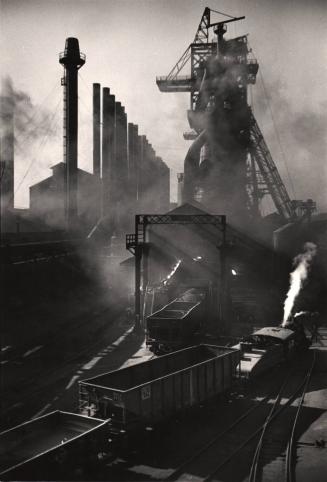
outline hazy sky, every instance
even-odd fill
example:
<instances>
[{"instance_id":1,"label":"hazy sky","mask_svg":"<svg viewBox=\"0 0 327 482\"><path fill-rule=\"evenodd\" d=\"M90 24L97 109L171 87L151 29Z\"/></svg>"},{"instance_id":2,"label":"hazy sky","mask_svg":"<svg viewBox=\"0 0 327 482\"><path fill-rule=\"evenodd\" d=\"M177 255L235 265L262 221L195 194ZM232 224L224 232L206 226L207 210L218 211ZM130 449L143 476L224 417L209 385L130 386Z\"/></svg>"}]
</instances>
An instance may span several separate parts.
<instances>
[{"instance_id":1,"label":"hazy sky","mask_svg":"<svg viewBox=\"0 0 327 482\"><path fill-rule=\"evenodd\" d=\"M257 83L252 89L253 109L291 197L316 199L321 209L327 210L326 108L327 78L327 36L326 31L327 1L277 0L77 0L1 0L1 52L2 74L11 76L16 91L24 91L31 99L21 104L22 120L17 137L16 160L16 206L28 206L28 185L50 175L49 167L62 159L62 88L59 83L63 72L58 60L58 53L63 50L66 37L79 37L81 51L86 54L86 64L80 71L79 95L80 105L79 163L82 168L92 171L92 82L98 82L109 87L126 108L129 122L138 123L140 134L146 134L156 151L171 168L174 181L177 172L182 171L184 156L190 144L182 138L182 132L189 129L186 117L189 100L188 94L166 94L159 91L155 82L155 76L167 74L193 39L205 6L236 16L245 15L247 19L236 23L228 29L231 36L249 33L249 42L260 65ZM214 13L216 20L223 19Z\"/></svg>"}]
</instances>

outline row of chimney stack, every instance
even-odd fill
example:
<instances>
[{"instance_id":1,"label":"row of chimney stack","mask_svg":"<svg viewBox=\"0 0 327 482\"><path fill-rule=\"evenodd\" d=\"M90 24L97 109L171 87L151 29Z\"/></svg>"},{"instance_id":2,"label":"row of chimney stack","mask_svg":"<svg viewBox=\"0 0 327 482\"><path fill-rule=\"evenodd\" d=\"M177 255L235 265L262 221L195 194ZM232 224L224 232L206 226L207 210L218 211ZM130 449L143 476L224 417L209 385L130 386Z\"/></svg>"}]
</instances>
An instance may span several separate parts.
<instances>
[{"instance_id":1,"label":"row of chimney stack","mask_svg":"<svg viewBox=\"0 0 327 482\"><path fill-rule=\"evenodd\" d=\"M137 124L127 123L127 115L124 107L110 91L108 87L102 88L102 110L101 106L101 84L95 83L93 87L93 174L102 178L102 196L99 214L114 223L116 232L130 228L134 214L145 212L157 213L169 210L169 193L170 173L169 169L160 157L156 156L155 150L144 135L139 135Z\"/></svg>"}]
</instances>

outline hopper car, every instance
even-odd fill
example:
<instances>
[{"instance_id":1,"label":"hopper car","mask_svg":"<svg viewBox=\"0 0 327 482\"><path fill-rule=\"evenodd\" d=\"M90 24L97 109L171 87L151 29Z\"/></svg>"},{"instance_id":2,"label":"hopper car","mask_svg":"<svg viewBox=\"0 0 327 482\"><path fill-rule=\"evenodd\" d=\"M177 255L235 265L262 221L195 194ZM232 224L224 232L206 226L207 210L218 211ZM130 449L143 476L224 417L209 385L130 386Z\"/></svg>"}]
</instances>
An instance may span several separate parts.
<instances>
[{"instance_id":1,"label":"hopper car","mask_svg":"<svg viewBox=\"0 0 327 482\"><path fill-rule=\"evenodd\" d=\"M146 328L146 343L150 350L156 354L167 353L195 343L195 335L201 331L202 325L205 318L205 293L203 289L199 288L192 288L183 293L183 294L147 317Z\"/></svg>"}]
</instances>

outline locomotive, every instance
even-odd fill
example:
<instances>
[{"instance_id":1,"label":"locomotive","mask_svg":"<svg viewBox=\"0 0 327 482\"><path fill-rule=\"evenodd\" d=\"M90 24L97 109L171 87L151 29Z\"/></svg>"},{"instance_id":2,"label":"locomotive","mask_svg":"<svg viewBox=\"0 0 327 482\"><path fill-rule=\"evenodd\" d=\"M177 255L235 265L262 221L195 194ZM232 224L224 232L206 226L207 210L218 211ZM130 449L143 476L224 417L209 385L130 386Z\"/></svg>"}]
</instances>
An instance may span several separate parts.
<instances>
[{"instance_id":1,"label":"locomotive","mask_svg":"<svg viewBox=\"0 0 327 482\"><path fill-rule=\"evenodd\" d=\"M298 352L307 349L310 343L306 337L304 329L301 323L292 320L285 325L287 326L264 327L255 331L249 336L245 337L237 344L233 347L241 350L241 360L238 368L241 376L248 379L258 376L269 369L290 359Z\"/></svg>"}]
</instances>

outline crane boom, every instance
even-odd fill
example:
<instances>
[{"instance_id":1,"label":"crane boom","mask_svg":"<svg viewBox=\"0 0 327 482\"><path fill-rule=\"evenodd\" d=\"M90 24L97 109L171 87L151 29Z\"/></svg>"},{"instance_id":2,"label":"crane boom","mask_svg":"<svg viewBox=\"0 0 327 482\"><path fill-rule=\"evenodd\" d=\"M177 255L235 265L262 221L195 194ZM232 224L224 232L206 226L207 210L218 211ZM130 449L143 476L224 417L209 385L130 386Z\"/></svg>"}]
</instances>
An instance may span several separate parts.
<instances>
[{"instance_id":1,"label":"crane boom","mask_svg":"<svg viewBox=\"0 0 327 482\"><path fill-rule=\"evenodd\" d=\"M210 22L210 8L206 7L202 16L196 33L194 39L192 43L208 43L209 30ZM191 44L190 44L177 62L166 77L165 76L166 80L174 80L186 64L191 57Z\"/></svg>"}]
</instances>

